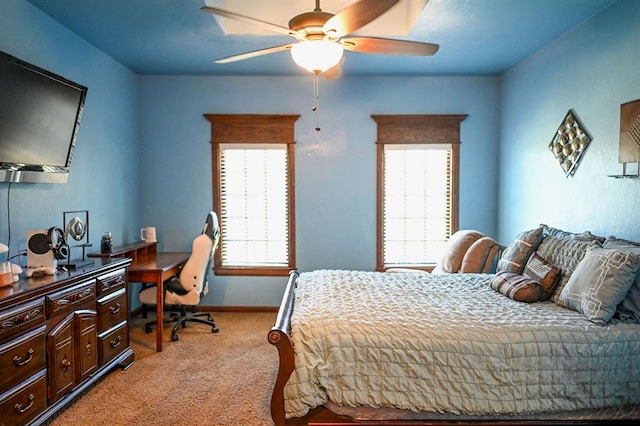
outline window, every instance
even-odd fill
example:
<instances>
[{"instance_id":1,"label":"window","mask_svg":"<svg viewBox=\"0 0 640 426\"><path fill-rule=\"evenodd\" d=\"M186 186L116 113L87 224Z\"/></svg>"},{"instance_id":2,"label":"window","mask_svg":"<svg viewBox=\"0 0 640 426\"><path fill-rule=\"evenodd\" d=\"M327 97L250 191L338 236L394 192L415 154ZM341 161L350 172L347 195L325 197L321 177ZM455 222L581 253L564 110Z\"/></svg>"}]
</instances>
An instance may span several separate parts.
<instances>
[{"instance_id":1,"label":"window","mask_svg":"<svg viewBox=\"0 0 640 426\"><path fill-rule=\"evenodd\" d=\"M221 232L220 246L216 253L214 271L220 275L286 275L291 269L295 269L295 259L294 164L294 125L298 115L220 115L206 114L207 119L212 123L212 139L213 191L214 209L219 212Z\"/></svg>"},{"instance_id":2,"label":"window","mask_svg":"<svg viewBox=\"0 0 640 426\"><path fill-rule=\"evenodd\" d=\"M378 189L377 218L377 270L384 270L391 267L410 267L430 270L439 261L447 240L458 227L459 123L467 116L461 115L409 115L389 116L374 115L378 128L377 155L377 185Z\"/></svg>"}]
</instances>

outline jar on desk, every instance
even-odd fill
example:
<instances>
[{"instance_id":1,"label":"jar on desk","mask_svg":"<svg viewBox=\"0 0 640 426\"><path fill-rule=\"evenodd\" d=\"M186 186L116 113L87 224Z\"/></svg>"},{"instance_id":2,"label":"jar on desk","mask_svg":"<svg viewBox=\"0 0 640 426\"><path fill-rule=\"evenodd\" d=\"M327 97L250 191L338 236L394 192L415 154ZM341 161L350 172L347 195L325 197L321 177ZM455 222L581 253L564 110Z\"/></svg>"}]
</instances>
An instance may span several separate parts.
<instances>
[{"instance_id":1,"label":"jar on desk","mask_svg":"<svg viewBox=\"0 0 640 426\"><path fill-rule=\"evenodd\" d=\"M112 237L110 232L105 232L102 237L101 242L101 253L111 253L113 248L113 244Z\"/></svg>"}]
</instances>

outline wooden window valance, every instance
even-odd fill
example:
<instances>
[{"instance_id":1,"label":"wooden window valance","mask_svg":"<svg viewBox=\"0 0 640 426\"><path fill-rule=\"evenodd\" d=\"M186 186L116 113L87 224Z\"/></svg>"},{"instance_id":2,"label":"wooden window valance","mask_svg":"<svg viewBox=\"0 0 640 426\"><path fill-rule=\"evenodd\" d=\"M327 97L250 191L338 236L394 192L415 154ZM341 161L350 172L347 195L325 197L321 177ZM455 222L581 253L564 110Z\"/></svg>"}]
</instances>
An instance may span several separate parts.
<instances>
[{"instance_id":1,"label":"wooden window valance","mask_svg":"<svg viewBox=\"0 0 640 426\"><path fill-rule=\"evenodd\" d=\"M386 144L437 143L460 144L460 124L467 116L466 114L428 115L420 114L422 115L371 115L372 119L377 122L377 143Z\"/></svg>"},{"instance_id":2,"label":"wooden window valance","mask_svg":"<svg viewBox=\"0 0 640 426\"><path fill-rule=\"evenodd\" d=\"M204 114L206 118L212 123L211 139L211 143L287 143L294 144L294 125L300 116L298 115L274 115L252 114Z\"/></svg>"}]
</instances>

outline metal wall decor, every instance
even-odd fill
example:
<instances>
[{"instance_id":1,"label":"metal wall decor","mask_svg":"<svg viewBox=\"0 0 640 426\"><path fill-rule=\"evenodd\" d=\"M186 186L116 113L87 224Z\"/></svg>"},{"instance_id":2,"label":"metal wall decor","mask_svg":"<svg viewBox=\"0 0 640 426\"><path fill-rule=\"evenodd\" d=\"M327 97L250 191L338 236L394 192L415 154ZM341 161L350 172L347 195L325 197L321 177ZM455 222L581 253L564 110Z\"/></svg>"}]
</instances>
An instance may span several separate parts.
<instances>
[{"instance_id":1,"label":"metal wall decor","mask_svg":"<svg viewBox=\"0 0 640 426\"><path fill-rule=\"evenodd\" d=\"M573 175L585 150L588 146L592 139L574 112L570 109L561 123L548 147L558 162L567 177Z\"/></svg>"},{"instance_id":2,"label":"metal wall decor","mask_svg":"<svg viewBox=\"0 0 640 426\"><path fill-rule=\"evenodd\" d=\"M622 164L623 172L621 175L609 175L610 177L621 178L636 178L640 177L640 99L625 103L620 105L620 128L619 151L619 157L618 162ZM635 173L629 173L627 170L629 164L634 164Z\"/></svg>"},{"instance_id":3,"label":"metal wall decor","mask_svg":"<svg viewBox=\"0 0 640 426\"><path fill-rule=\"evenodd\" d=\"M63 265L69 269L74 269L93 262L91 259L87 259L85 249L92 246L89 240L89 214L88 210L81 210L77 211L69 211L63 212L64 236L66 242L70 248L82 247L82 259L71 260L71 253L69 254L67 264Z\"/></svg>"},{"instance_id":4,"label":"metal wall decor","mask_svg":"<svg viewBox=\"0 0 640 426\"><path fill-rule=\"evenodd\" d=\"M619 157L619 163L627 163L640 162L640 100L631 101L620 105L620 134Z\"/></svg>"}]
</instances>

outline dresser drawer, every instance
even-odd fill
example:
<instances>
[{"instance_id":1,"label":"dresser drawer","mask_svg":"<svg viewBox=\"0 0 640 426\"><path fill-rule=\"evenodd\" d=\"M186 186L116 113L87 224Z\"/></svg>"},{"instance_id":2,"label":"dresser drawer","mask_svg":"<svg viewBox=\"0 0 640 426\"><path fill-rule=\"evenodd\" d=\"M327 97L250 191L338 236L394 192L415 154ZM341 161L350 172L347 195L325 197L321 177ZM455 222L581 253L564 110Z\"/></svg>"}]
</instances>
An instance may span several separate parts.
<instances>
[{"instance_id":1,"label":"dresser drawer","mask_svg":"<svg viewBox=\"0 0 640 426\"><path fill-rule=\"evenodd\" d=\"M109 293L125 287L126 283L126 272L124 268L101 276L97 277L97 291L98 297L105 295Z\"/></svg>"},{"instance_id":2,"label":"dresser drawer","mask_svg":"<svg viewBox=\"0 0 640 426\"><path fill-rule=\"evenodd\" d=\"M18 386L10 389L6 392L0 395L0 426L6 426L25 425L43 411L44 411L47 405L46 392L46 370L43 369Z\"/></svg>"},{"instance_id":3,"label":"dresser drawer","mask_svg":"<svg viewBox=\"0 0 640 426\"><path fill-rule=\"evenodd\" d=\"M118 324L128 319L128 305L126 289L122 288L121 289L98 300L97 304L98 320L98 332L101 333Z\"/></svg>"},{"instance_id":4,"label":"dresser drawer","mask_svg":"<svg viewBox=\"0 0 640 426\"><path fill-rule=\"evenodd\" d=\"M46 296L46 303L47 317L50 318L54 316L65 312L69 312L78 308L85 303L95 299L96 291L95 281L91 280L81 284L76 285L72 287Z\"/></svg>"},{"instance_id":5,"label":"dresser drawer","mask_svg":"<svg viewBox=\"0 0 640 426\"><path fill-rule=\"evenodd\" d=\"M24 331L33 326L44 322L45 316L44 298L39 298L29 303L23 304L11 309L8 309L0 312L0 342L8 336Z\"/></svg>"},{"instance_id":6,"label":"dresser drawer","mask_svg":"<svg viewBox=\"0 0 640 426\"><path fill-rule=\"evenodd\" d=\"M112 360L126 349L129 347L129 335L128 324L125 320L121 324L107 332L103 333L98 336L98 341L100 360L100 365L102 366Z\"/></svg>"},{"instance_id":7,"label":"dresser drawer","mask_svg":"<svg viewBox=\"0 0 640 426\"><path fill-rule=\"evenodd\" d=\"M1 345L0 346L0 389L6 389L15 385L26 379L38 371L46 367L46 326L44 324L38 328Z\"/></svg>"}]
</instances>

